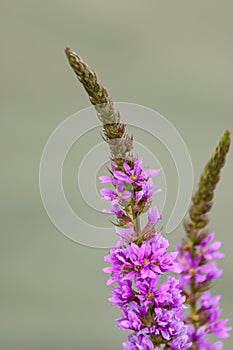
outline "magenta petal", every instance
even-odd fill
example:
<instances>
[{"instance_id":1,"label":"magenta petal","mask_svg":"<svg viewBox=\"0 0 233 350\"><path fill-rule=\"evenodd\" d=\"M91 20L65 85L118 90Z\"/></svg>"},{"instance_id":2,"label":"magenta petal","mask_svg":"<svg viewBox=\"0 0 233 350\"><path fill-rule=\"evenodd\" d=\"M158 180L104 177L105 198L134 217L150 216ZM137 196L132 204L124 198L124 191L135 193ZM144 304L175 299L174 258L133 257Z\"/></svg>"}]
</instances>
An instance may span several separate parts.
<instances>
[{"instance_id":1,"label":"magenta petal","mask_svg":"<svg viewBox=\"0 0 233 350\"><path fill-rule=\"evenodd\" d=\"M111 277L107 280L106 285L109 286L116 280L112 277Z\"/></svg>"},{"instance_id":2,"label":"magenta petal","mask_svg":"<svg viewBox=\"0 0 233 350\"><path fill-rule=\"evenodd\" d=\"M105 195L109 196L113 194L114 193L116 193L114 191L108 188L104 188L100 190L101 195L105 196Z\"/></svg>"},{"instance_id":3,"label":"magenta petal","mask_svg":"<svg viewBox=\"0 0 233 350\"><path fill-rule=\"evenodd\" d=\"M123 191L121 197L123 199L127 199L131 197L132 195L132 193L128 191Z\"/></svg>"},{"instance_id":4,"label":"magenta petal","mask_svg":"<svg viewBox=\"0 0 233 350\"><path fill-rule=\"evenodd\" d=\"M102 195L105 200L111 200L116 197L117 197L117 196L116 192L108 188L104 188L100 190L100 194Z\"/></svg>"},{"instance_id":5,"label":"magenta petal","mask_svg":"<svg viewBox=\"0 0 233 350\"><path fill-rule=\"evenodd\" d=\"M125 161L123 165L123 166L126 172L130 177L132 174L130 167Z\"/></svg>"},{"instance_id":6,"label":"magenta petal","mask_svg":"<svg viewBox=\"0 0 233 350\"><path fill-rule=\"evenodd\" d=\"M130 247L133 253L137 255L138 255L139 251L140 247L139 249L139 246L134 243L131 243Z\"/></svg>"},{"instance_id":7,"label":"magenta petal","mask_svg":"<svg viewBox=\"0 0 233 350\"><path fill-rule=\"evenodd\" d=\"M135 273L136 272L132 271L130 272L123 277L123 280L131 280L135 274Z\"/></svg>"},{"instance_id":8,"label":"magenta petal","mask_svg":"<svg viewBox=\"0 0 233 350\"><path fill-rule=\"evenodd\" d=\"M131 183L133 182L126 174L120 171L115 171L114 173L114 177L119 180L124 181Z\"/></svg>"},{"instance_id":9,"label":"magenta petal","mask_svg":"<svg viewBox=\"0 0 233 350\"><path fill-rule=\"evenodd\" d=\"M104 269L103 267L103 272L108 273L112 273L112 267L105 267Z\"/></svg>"},{"instance_id":10,"label":"magenta petal","mask_svg":"<svg viewBox=\"0 0 233 350\"><path fill-rule=\"evenodd\" d=\"M207 237L202 240L201 246L203 247L207 246L208 243L214 239L214 234L215 236L214 232L210 232L212 233L209 233Z\"/></svg>"},{"instance_id":11,"label":"magenta petal","mask_svg":"<svg viewBox=\"0 0 233 350\"><path fill-rule=\"evenodd\" d=\"M198 274L195 276L195 280L199 283L200 283L206 280L206 276L204 275Z\"/></svg>"},{"instance_id":12,"label":"magenta petal","mask_svg":"<svg viewBox=\"0 0 233 350\"><path fill-rule=\"evenodd\" d=\"M136 199L138 201L143 197L144 193L143 191L137 191L136 193L135 191Z\"/></svg>"},{"instance_id":13,"label":"magenta petal","mask_svg":"<svg viewBox=\"0 0 233 350\"><path fill-rule=\"evenodd\" d=\"M224 253L218 252L212 252L208 253L208 252L204 254L204 258L207 260L211 260L215 258L219 258L218 259L224 258Z\"/></svg>"},{"instance_id":14,"label":"magenta petal","mask_svg":"<svg viewBox=\"0 0 233 350\"><path fill-rule=\"evenodd\" d=\"M147 246L146 241L145 244L144 244L140 247L138 256L140 261L144 260L143 259L147 258L146 254L146 250Z\"/></svg>"},{"instance_id":15,"label":"magenta petal","mask_svg":"<svg viewBox=\"0 0 233 350\"><path fill-rule=\"evenodd\" d=\"M215 241L215 242L211 244L208 248L208 250L218 250L221 246L222 243L219 241Z\"/></svg>"},{"instance_id":16,"label":"magenta petal","mask_svg":"<svg viewBox=\"0 0 233 350\"><path fill-rule=\"evenodd\" d=\"M222 350L223 349L223 345L222 342L218 341L219 342L214 343L212 347L212 350Z\"/></svg>"},{"instance_id":17,"label":"magenta petal","mask_svg":"<svg viewBox=\"0 0 233 350\"><path fill-rule=\"evenodd\" d=\"M100 176L99 178L101 183L103 184L104 183L115 182L115 179L109 176Z\"/></svg>"},{"instance_id":18,"label":"magenta petal","mask_svg":"<svg viewBox=\"0 0 233 350\"><path fill-rule=\"evenodd\" d=\"M143 159L142 158L138 159L136 162L135 160L134 167L134 175L137 175L141 173L142 171L142 169Z\"/></svg>"},{"instance_id":19,"label":"magenta petal","mask_svg":"<svg viewBox=\"0 0 233 350\"><path fill-rule=\"evenodd\" d=\"M145 268L141 270L140 277L143 279L147 278L149 275L149 270L146 268Z\"/></svg>"},{"instance_id":20,"label":"magenta petal","mask_svg":"<svg viewBox=\"0 0 233 350\"><path fill-rule=\"evenodd\" d=\"M160 221L162 217L159 212L157 207L155 205L153 208L149 209L148 214L148 223L151 225L153 225Z\"/></svg>"},{"instance_id":21,"label":"magenta petal","mask_svg":"<svg viewBox=\"0 0 233 350\"><path fill-rule=\"evenodd\" d=\"M156 176L161 172L161 169L153 169L155 170L151 169L147 169L143 172L145 173L147 177L151 177Z\"/></svg>"}]
</instances>

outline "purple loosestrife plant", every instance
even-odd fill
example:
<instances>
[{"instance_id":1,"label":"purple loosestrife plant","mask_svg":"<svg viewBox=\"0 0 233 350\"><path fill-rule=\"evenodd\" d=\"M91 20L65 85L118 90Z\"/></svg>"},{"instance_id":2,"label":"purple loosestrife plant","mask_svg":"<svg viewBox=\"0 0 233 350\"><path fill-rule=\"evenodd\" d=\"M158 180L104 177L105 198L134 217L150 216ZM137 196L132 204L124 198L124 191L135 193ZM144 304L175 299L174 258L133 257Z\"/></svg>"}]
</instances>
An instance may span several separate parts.
<instances>
[{"instance_id":1,"label":"purple loosestrife plant","mask_svg":"<svg viewBox=\"0 0 233 350\"><path fill-rule=\"evenodd\" d=\"M143 169L142 159L135 159L135 161L125 162L121 168L111 163L111 176L100 176L101 183L111 183L114 187L114 191L105 188L101 190L104 199L111 202L111 208L110 213L114 213L117 218L116 233L122 238L115 246L111 248L110 253L104 260L112 264L103 270L111 275L106 285L114 284L112 294L109 300L113 304L119 306L122 312L122 317L117 320L118 329L134 331L123 345L124 350L133 349L161 349L161 345L166 349L185 349L189 347L186 327L182 319L185 297L180 294L179 281L170 276L165 283L158 284L160 275L169 272L181 272L175 261L177 252L168 253L168 242L161 234L155 230L155 226L162 218L155 206L149 209L154 192L151 177L159 174L159 170ZM144 228L140 228L139 216L146 211L148 215L148 221ZM122 220L123 216L128 220Z\"/></svg>"},{"instance_id":2,"label":"purple loosestrife plant","mask_svg":"<svg viewBox=\"0 0 233 350\"><path fill-rule=\"evenodd\" d=\"M215 259L223 258L224 254L218 250L221 246L221 241L214 241L214 232L209 232L206 228L208 221L207 213L211 208L215 188L220 178L220 172L225 162L225 158L230 146L230 134L227 130L223 135L213 155L207 164L201 177L198 188L192 199L192 205L189 211L189 220L185 221L184 225L187 235L177 247L179 253L177 259L180 265L182 271L180 275L180 285L190 307L189 312L185 317L185 322L188 326L188 332L189 338L192 343L191 350L204 349L217 350L222 349L222 343L218 341L213 346L207 338L207 335L212 333L219 338L225 338L229 336L230 327L226 326L228 319L220 319L221 312L219 304L220 296L212 296L209 290L215 280L221 276L222 271L218 269L217 264Z\"/></svg>"},{"instance_id":3,"label":"purple loosestrife plant","mask_svg":"<svg viewBox=\"0 0 233 350\"><path fill-rule=\"evenodd\" d=\"M113 284L112 291L109 301L121 309L122 315L117 321L118 328L131 331L127 342L122 343L124 350L187 349L214 350L222 349L222 342L217 342L212 346L206 338L206 334L213 333L219 337L226 337L230 328L225 326L227 320L220 320L219 296L212 297L209 291L211 281L219 277L221 273L213 259L224 257L218 250L221 243L217 241L213 242L214 234L204 230L208 220L206 214L211 207L214 190L230 144L229 132L225 133L211 160L207 165L201 179L198 191L193 197L193 205L190 210L190 220L184 224L187 235L177 248L177 252L168 252L169 243L156 228L157 223L161 221L162 217L157 208L152 206L152 197L161 190L155 190L152 178L158 175L160 170L144 169L143 164L143 158L139 159L133 155L133 137L127 134L125 125L120 121L120 113L114 109L114 104L107 91L98 80L97 76L75 52L67 48L65 52L72 68L88 94L91 102L95 107L98 117L103 125L103 137L110 147L110 153L109 176L100 176L101 184L110 184L112 188L102 188L100 192L104 200L110 202L110 208L105 209L105 212L115 215L115 230L120 239L104 260L111 265L104 268L105 272L110 274L107 285ZM179 280L169 275L162 284L159 280L160 276L172 273L179 273ZM147 212L147 224L141 229L140 217ZM184 316L185 302L190 308L190 314Z\"/></svg>"}]
</instances>

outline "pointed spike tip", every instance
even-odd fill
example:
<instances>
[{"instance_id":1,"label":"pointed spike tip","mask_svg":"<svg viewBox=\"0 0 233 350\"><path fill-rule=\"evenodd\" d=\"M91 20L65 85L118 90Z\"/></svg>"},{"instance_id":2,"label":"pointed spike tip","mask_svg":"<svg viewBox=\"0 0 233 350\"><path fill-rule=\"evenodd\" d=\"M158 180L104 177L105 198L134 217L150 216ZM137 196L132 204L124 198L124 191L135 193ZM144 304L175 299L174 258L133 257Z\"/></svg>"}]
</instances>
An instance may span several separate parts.
<instances>
[{"instance_id":1,"label":"pointed spike tip","mask_svg":"<svg viewBox=\"0 0 233 350\"><path fill-rule=\"evenodd\" d=\"M66 54L70 52L72 50L68 47L67 47L63 49L65 50L64 51Z\"/></svg>"}]
</instances>

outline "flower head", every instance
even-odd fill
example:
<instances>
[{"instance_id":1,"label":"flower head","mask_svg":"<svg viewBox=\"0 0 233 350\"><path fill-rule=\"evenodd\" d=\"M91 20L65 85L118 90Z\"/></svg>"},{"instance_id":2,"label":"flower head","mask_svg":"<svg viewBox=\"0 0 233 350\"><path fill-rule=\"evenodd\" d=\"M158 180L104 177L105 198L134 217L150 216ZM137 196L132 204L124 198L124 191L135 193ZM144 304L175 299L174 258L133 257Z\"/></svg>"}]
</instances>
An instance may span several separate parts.
<instances>
[{"instance_id":1,"label":"flower head","mask_svg":"<svg viewBox=\"0 0 233 350\"><path fill-rule=\"evenodd\" d=\"M135 282L141 279L157 279L158 275L168 271L173 272L180 272L180 269L175 261L177 254L176 252L167 253L167 249L169 245L167 240L162 237L160 233L157 232L150 240L143 241L140 246L133 242L129 243L127 247L112 247L109 255L105 257L105 261L110 262L112 266L104 268L104 272L111 273L111 277L108 281L108 285L115 281L116 283L121 278L124 280L134 279Z\"/></svg>"}]
</instances>

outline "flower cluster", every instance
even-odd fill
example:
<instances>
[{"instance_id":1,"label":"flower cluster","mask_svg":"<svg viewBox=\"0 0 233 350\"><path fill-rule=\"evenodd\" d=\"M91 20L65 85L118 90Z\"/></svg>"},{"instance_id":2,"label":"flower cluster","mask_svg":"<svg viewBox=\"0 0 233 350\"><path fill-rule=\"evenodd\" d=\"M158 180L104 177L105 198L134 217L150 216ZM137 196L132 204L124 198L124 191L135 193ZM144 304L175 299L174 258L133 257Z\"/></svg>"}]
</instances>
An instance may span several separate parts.
<instances>
[{"instance_id":1,"label":"flower cluster","mask_svg":"<svg viewBox=\"0 0 233 350\"><path fill-rule=\"evenodd\" d=\"M140 281L149 278L154 280L158 278L159 274L170 271L175 272L179 272L180 270L174 262L177 255L177 252L167 253L168 241L162 237L158 231L151 239L144 241L139 245L133 242L132 242L126 247L119 246L113 247L110 251L110 255L105 257L105 261L109 262L113 265L104 269L104 272L111 273L111 277L107 283L108 285L119 280L119 279L124 281L134 279L136 283Z\"/></svg>"},{"instance_id":2,"label":"flower cluster","mask_svg":"<svg viewBox=\"0 0 233 350\"><path fill-rule=\"evenodd\" d=\"M217 268L216 261L213 261L213 258L223 258L224 254L218 251L221 245L221 241L216 241L211 244L209 244L214 238L214 232L208 233L207 231L203 231L195 245L193 246L189 244L187 238L184 243L177 246L177 250L179 251L179 256L178 258L182 272L180 275L180 281L183 288L186 284L190 286L190 284L193 278L199 291L204 290L209 288L212 280L218 278L223 272Z\"/></svg>"},{"instance_id":3,"label":"flower cluster","mask_svg":"<svg viewBox=\"0 0 233 350\"><path fill-rule=\"evenodd\" d=\"M159 275L169 272L180 272L175 260L177 253L167 253L168 241L162 237L160 233L156 232L152 238L143 242L139 245L132 242L125 247L119 242L116 247L112 248L109 255L105 257L105 261L110 262L111 266L105 268L104 271L111 274L110 278L107 282L108 285L114 282L117 284L113 287L112 295L109 300L111 303L120 307L124 316L117 320L119 328L125 330L132 330L135 332L124 345L124 349L138 349L132 345L132 339L140 339L142 343L149 344L152 342L153 346L162 344L166 344L172 349L188 349L186 329L182 320L185 297L181 295L181 291L178 286L179 282L174 277L170 277L163 283L158 286ZM153 348L152 345L148 345L148 349Z\"/></svg>"},{"instance_id":4,"label":"flower cluster","mask_svg":"<svg viewBox=\"0 0 233 350\"><path fill-rule=\"evenodd\" d=\"M179 253L177 260L182 271L180 274L180 284L187 299L191 306L191 315L186 320L188 324L188 330L189 338L193 345L193 349L209 349L215 350L222 349L222 343L218 342L211 346L210 342L206 338L207 335L211 333L220 338L227 338L232 327L226 327L227 319L218 320L221 313L219 306L220 295L212 297L210 292L208 290L211 286L211 282L220 276L222 271L218 269L216 262L213 258L223 258L224 254L218 251L221 245L220 241L213 241L214 237L214 232L209 233L204 229L195 239L195 243L193 244L194 239L191 240L187 238L183 240L182 244L179 244L177 248Z\"/></svg>"},{"instance_id":5,"label":"flower cluster","mask_svg":"<svg viewBox=\"0 0 233 350\"><path fill-rule=\"evenodd\" d=\"M190 345L188 341L187 329L183 321L183 311L185 298L181 293L178 280L171 276L163 283L159 285L159 276L167 272L180 272L180 268L176 262L177 252L167 252L169 246L168 242L161 234L155 230L155 226L161 219L161 215L156 207L149 208L151 204L151 197L155 192L151 177L158 174L160 170L143 169L142 159L131 161L125 160L121 167L112 162L109 169L112 176L100 176L101 183L110 183L114 184L114 190L107 188L101 190L102 197L111 203L111 209L104 211L116 214L118 221L116 232L120 237L120 241L110 251L109 255L105 257L105 261L111 263L108 267L104 268L104 272L111 274L106 285L114 283L112 294L109 300L112 304L121 307L122 317L117 320L118 329L134 331L123 345L125 350L136 349L158 349L162 346L167 349L187 349ZM139 215L148 210L148 218L146 226L141 230L138 220Z\"/></svg>"},{"instance_id":6,"label":"flower cluster","mask_svg":"<svg viewBox=\"0 0 233 350\"><path fill-rule=\"evenodd\" d=\"M111 176L101 176L100 180L102 184L108 183L112 183L116 190L112 190L108 188L103 188L100 192L104 199L111 202L111 209L104 210L109 213L114 214L117 216L121 226L128 226L133 223L133 220L143 212L147 211L151 204L151 197L159 190L155 191L151 177L157 175L160 171L160 169L153 170L149 169L143 170L142 164L143 160L142 159L134 159L133 157L130 159L122 161L122 165L118 165L112 161L110 164L110 170Z\"/></svg>"},{"instance_id":7,"label":"flower cluster","mask_svg":"<svg viewBox=\"0 0 233 350\"><path fill-rule=\"evenodd\" d=\"M221 313L219 305L220 296L216 296L212 297L209 291L205 291L202 295L200 299L200 307L199 314L200 320L199 320L202 325L196 330L193 324L188 325L188 331L189 337L192 343L197 345L198 349L215 350L222 350L223 346L222 342L218 341L211 346L210 342L206 338L206 334L212 333L220 338L225 338L229 336L228 331L231 330L231 327L224 327L228 320L226 319L218 320Z\"/></svg>"}]
</instances>

